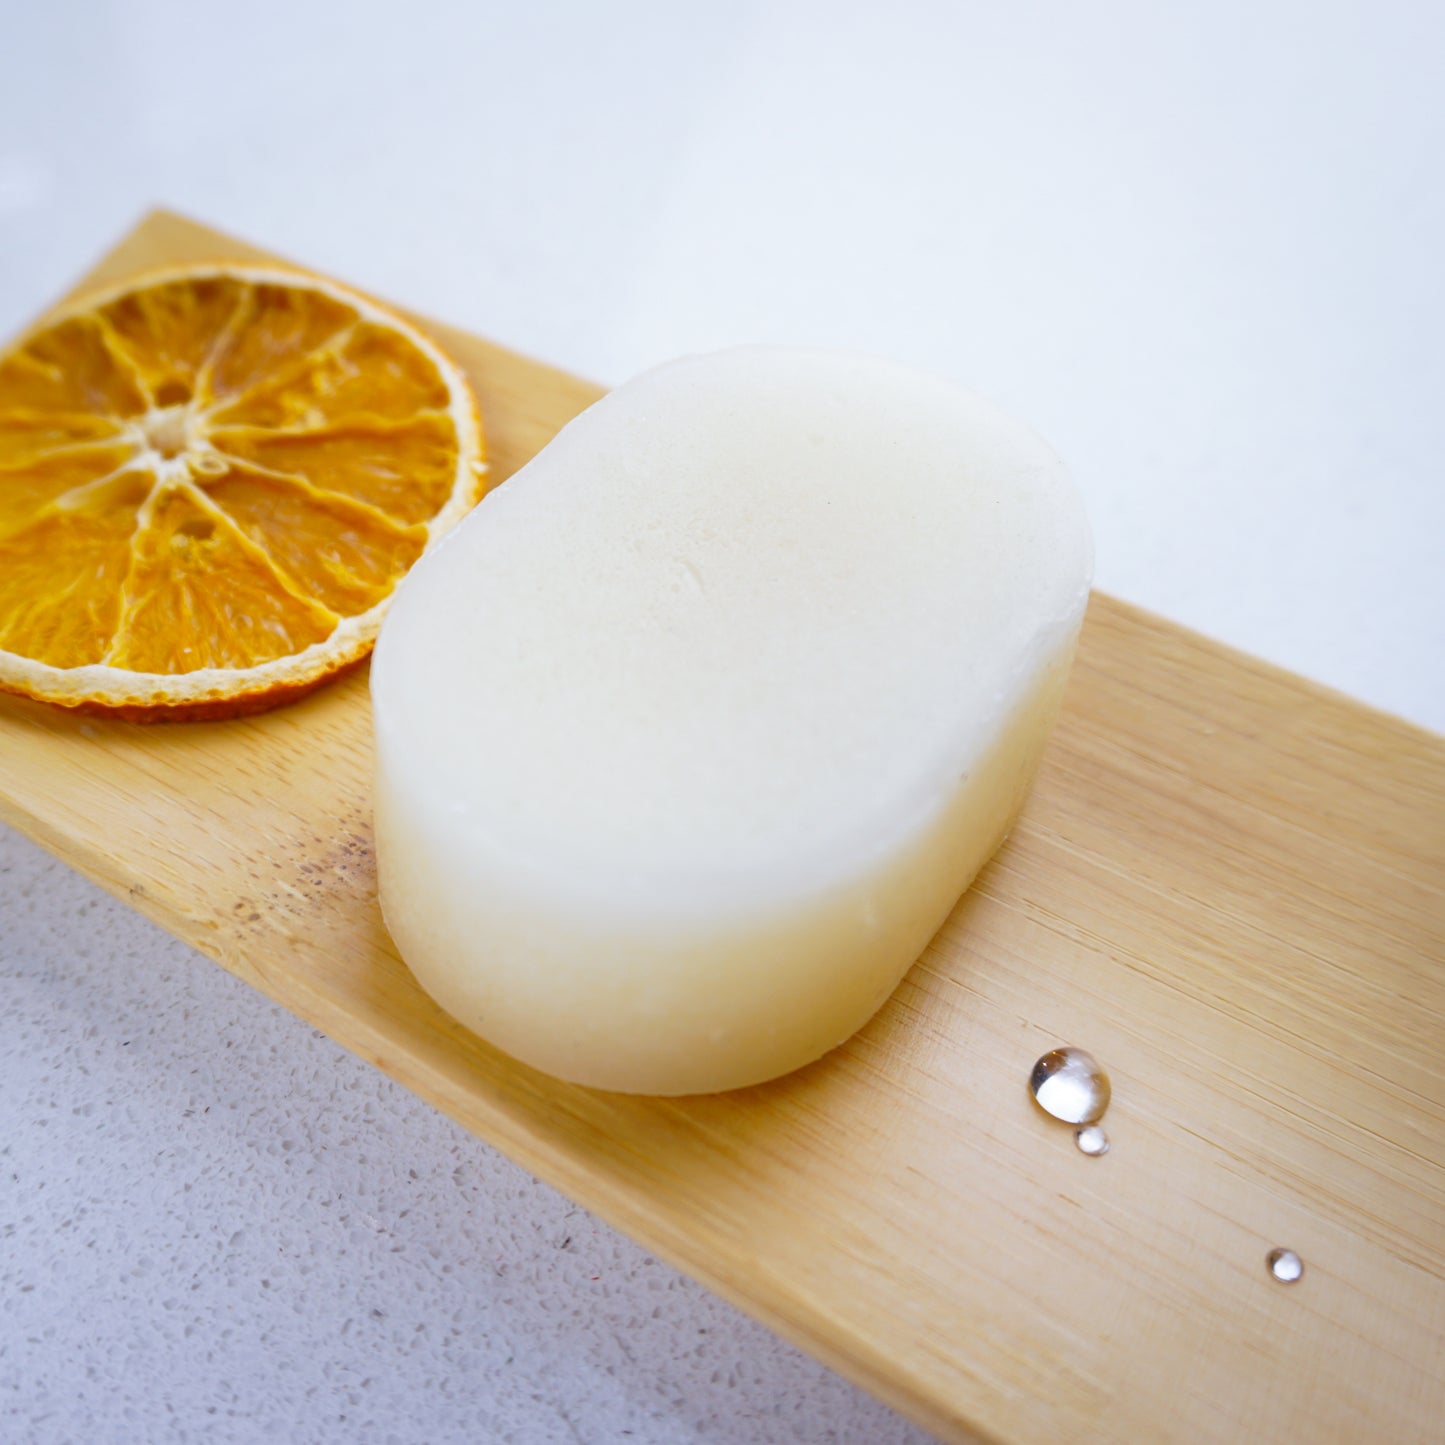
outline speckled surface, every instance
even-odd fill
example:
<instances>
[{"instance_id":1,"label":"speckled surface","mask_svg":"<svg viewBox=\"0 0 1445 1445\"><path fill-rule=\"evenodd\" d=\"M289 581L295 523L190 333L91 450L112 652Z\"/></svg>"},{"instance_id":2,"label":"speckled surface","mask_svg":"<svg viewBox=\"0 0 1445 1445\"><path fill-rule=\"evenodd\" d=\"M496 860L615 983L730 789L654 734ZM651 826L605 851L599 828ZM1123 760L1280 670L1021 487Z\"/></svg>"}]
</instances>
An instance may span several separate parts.
<instances>
[{"instance_id":1,"label":"speckled surface","mask_svg":"<svg viewBox=\"0 0 1445 1445\"><path fill-rule=\"evenodd\" d=\"M536 1442L736 1443L857 1442L922 1445L929 1437L533 1178L396 1085L8 830L0 830L0 1440L11 1442L201 1441Z\"/></svg>"}]
</instances>

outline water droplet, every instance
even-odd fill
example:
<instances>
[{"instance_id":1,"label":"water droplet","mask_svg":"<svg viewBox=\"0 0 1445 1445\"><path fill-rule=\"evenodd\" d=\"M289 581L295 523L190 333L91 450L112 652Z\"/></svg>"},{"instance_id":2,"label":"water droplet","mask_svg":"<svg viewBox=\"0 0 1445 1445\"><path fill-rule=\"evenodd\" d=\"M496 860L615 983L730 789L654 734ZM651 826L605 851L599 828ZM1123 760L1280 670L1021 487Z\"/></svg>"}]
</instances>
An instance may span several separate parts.
<instances>
[{"instance_id":1,"label":"water droplet","mask_svg":"<svg viewBox=\"0 0 1445 1445\"><path fill-rule=\"evenodd\" d=\"M1080 1151L1089 1156L1099 1156L1108 1152L1110 1143L1107 1133L1098 1125L1089 1125L1076 1130L1075 1141Z\"/></svg>"},{"instance_id":2,"label":"water droplet","mask_svg":"<svg viewBox=\"0 0 1445 1445\"><path fill-rule=\"evenodd\" d=\"M1281 1283L1292 1283L1298 1281L1304 1272L1304 1264L1296 1252L1286 1248L1278 1247L1271 1250L1266 1257L1266 1264L1272 1276Z\"/></svg>"},{"instance_id":3,"label":"water droplet","mask_svg":"<svg viewBox=\"0 0 1445 1445\"><path fill-rule=\"evenodd\" d=\"M1108 1106L1111 1095L1109 1080L1092 1056L1082 1049L1063 1047L1046 1053L1036 1061L1030 1074L1029 1088L1039 1106L1056 1119L1072 1124L1092 1124L1101 1118Z\"/></svg>"}]
</instances>

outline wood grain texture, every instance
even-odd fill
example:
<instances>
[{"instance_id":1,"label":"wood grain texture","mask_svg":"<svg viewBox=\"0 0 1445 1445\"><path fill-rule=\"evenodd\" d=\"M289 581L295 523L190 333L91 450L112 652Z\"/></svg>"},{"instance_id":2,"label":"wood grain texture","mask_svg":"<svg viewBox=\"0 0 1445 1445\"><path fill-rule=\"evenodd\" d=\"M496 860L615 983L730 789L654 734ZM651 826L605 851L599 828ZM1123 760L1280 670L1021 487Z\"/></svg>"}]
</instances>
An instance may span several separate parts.
<instances>
[{"instance_id":1,"label":"wood grain texture","mask_svg":"<svg viewBox=\"0 0 1445 1445\"><path fill-rule=\"evenodd\" d=\"M853 1042L788 1080L731 1095L676 1101L635 1100L561 1085L515 1064L451 1023L420 991L394 951L377 912L369 819L371 742L364 673L257 720L144 728L79 718L16 699L0 699L0 816L591 1209L951 1441L1438 1441L1445 1388L1445 742L1102 596L1094 597L1061 725L1019 827L883 1011ZM505 478L598 392L591 386L466 335L421 321L474 377L497 473ZM1062 1041L1091 1049L1113 1077L1109 1155L1090 1160L1026 1096L1032 1059ZM168 214L153 214L100 265L87 284L167 261L262 254ZM1269 1279L1263 1259L1276 1243L1300 1251L1307 1274L1290 1288Z\"/></svg>"}]
</instances>

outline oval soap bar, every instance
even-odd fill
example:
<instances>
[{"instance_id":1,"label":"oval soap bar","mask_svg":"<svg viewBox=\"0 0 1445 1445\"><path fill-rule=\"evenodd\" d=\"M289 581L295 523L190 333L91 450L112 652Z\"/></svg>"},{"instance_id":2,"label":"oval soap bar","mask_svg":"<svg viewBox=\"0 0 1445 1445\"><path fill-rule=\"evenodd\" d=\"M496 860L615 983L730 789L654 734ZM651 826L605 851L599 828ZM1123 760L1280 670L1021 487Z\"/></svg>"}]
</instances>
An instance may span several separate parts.
<instances>
[{"instance_id":1,"label":"oval soap bar","mask_svg":"<svg viewBox=\"0 0 1445 1445\"><path fill-rule=\"evenodd\" d=\"M858 1029L884 1002L1008 830L1028 787L1060 699L1088 592L1092 548L1082 507L1057 458L1029 432L971 393L885 361L804 349L745 348L672 362L601 399L480 505L404 582L382 631L371 672L377 752L376 835L382 908L397 945L422 986L457 1019L517 1059L565 1079L610 1090L670 1094L723 1090L766 1080L814 1060Z\"/></svg>"}]
</instances>

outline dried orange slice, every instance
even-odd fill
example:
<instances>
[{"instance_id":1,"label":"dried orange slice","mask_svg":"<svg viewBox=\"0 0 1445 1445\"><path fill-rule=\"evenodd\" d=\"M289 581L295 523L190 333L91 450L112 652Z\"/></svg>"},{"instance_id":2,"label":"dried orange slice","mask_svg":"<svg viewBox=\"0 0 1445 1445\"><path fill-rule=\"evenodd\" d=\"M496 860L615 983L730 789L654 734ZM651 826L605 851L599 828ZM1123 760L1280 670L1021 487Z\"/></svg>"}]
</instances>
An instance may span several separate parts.
<instances>
[{"instance_id":1,"label":"dried orange slice","mask_svg":"<svg viewBox=\"0 0 1445 1445\"><path fill-rule=\"evenodd\" d=\"M388 600L409 567L476 502L483 489L483 442L475 403L461 372L420 332L376 303L319 277L276 267L221 263L163 271L73 303L0 355L0 688L53 703L137 719L219 717L255 712L301 695L368 655Z\"/></svg>"}]
</instances>

